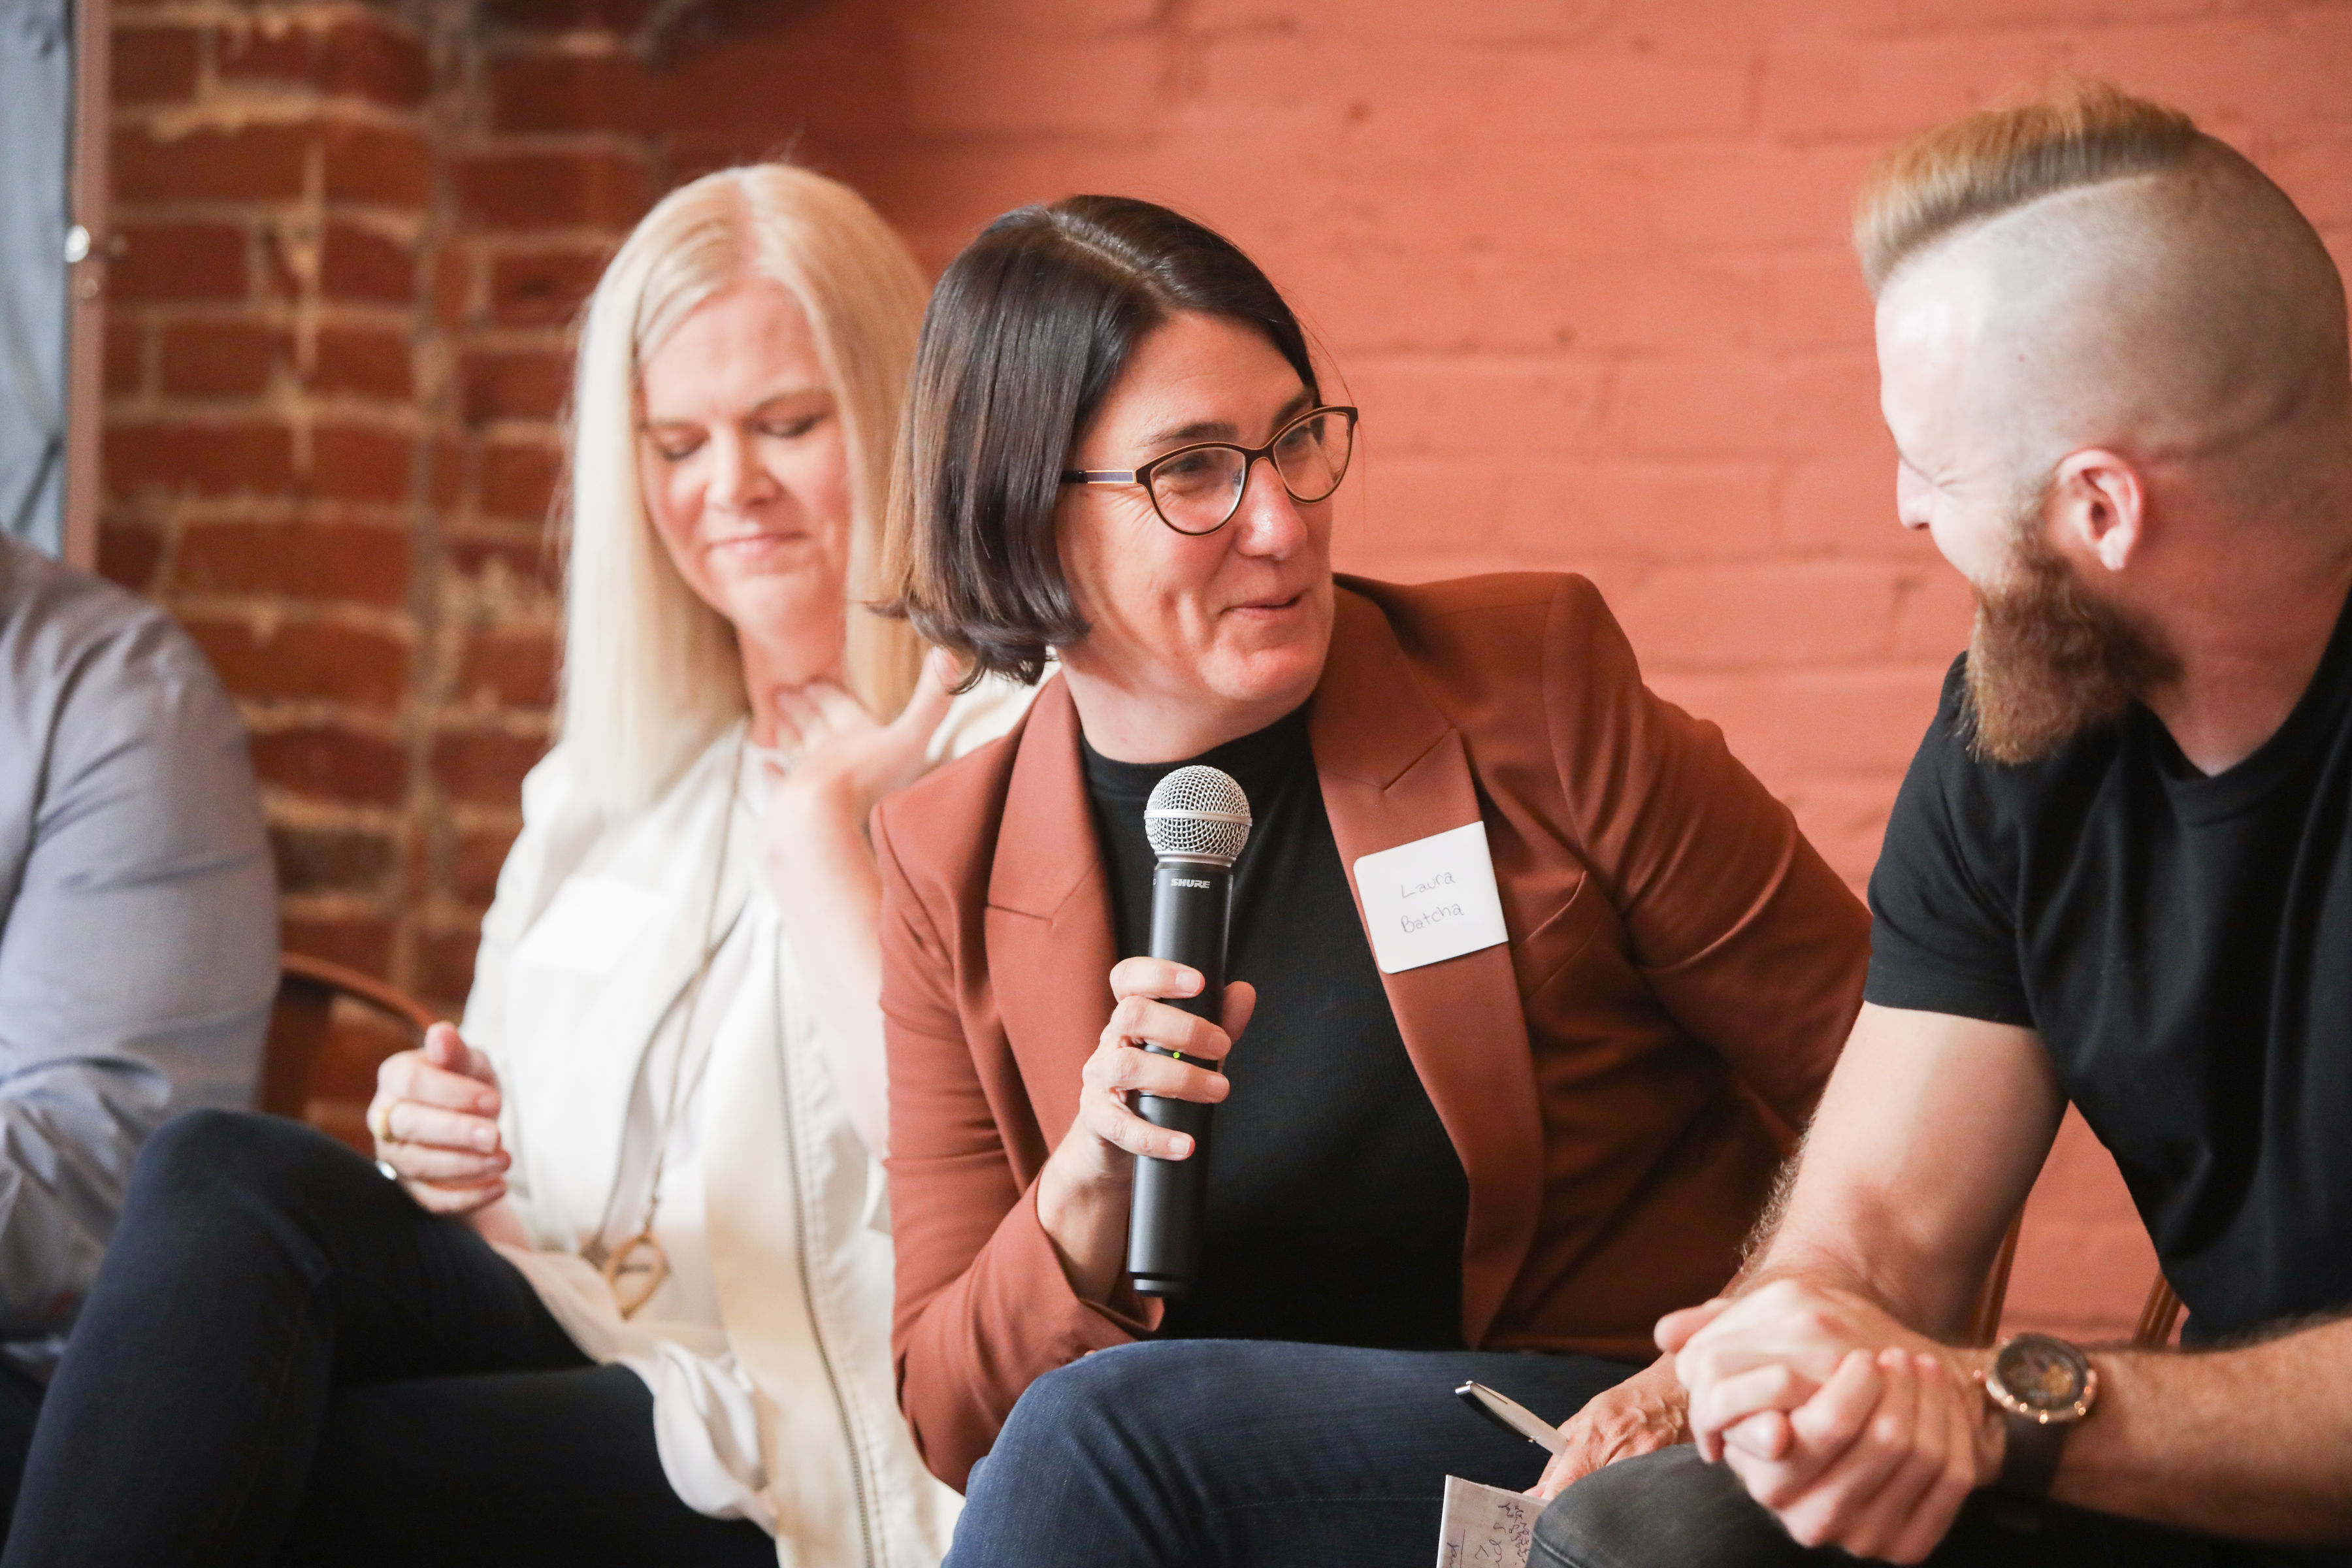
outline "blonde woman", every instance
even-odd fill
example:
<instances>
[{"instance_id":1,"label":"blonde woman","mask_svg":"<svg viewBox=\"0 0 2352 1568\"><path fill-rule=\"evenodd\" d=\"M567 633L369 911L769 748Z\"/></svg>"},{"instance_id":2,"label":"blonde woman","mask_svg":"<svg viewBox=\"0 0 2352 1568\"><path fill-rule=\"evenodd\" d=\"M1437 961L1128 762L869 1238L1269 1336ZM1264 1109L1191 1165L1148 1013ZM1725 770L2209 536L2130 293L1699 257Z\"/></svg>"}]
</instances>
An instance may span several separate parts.
<instances>
[{"instance_id":1,"label":"blonde woman","mask_svg":"<svg viewBox=\"0 0 2352 1568\"><path fill-rule=\"evenodd\" d=\"M572 468L562 741L524 784L524 823L486 921L466 1022L386 1064L370 1115L380 1168L295 1124L226 1114L183 1118L153 1141L37 1434L8 1563L932 1565L951 1527L955 1497L927 1475L896 1409L888 1342L891 1290L874 866L863 823L879 795L1010 725L1027 693L999 682L956 700L905 626L872 615L888 449L923 295L905 247L854 193L804 171L769 165L710 174L666 198L620 248L590 304L581 352Z\"/></svg>"}]
</instances>

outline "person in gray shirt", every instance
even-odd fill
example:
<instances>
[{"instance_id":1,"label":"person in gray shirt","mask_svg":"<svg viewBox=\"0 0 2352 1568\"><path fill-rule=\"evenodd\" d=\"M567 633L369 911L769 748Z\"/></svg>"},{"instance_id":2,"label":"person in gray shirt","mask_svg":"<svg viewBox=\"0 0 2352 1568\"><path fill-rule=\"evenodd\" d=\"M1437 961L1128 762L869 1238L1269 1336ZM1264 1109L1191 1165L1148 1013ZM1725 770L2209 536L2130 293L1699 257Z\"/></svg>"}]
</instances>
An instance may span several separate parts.
<instances>
[{"instance_id":1,"label":"person in gray shirt","mask_svg":"<svg viewBox=\"0 0 2352 1568\"><path fill-rule=\"evenodd\" d=\"M141 1143L171 1115L192 1106L250 1106L278 968L274 878L243 727L217 679L190 638L164 613L127 592L0 534L0 1519L13 1495L45 1382L97 1272Z\"/></svg>"}]
</instances>

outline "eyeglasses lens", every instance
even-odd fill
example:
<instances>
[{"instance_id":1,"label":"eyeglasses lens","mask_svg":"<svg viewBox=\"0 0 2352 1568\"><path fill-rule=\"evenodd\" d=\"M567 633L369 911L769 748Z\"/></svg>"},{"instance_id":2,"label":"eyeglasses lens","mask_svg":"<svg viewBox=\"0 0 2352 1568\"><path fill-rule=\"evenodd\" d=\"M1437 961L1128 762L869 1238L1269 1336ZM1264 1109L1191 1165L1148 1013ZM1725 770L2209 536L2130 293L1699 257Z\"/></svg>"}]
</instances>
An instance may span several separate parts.
<instances>
[{"instance_id":1,"label":"eyeglasses lens","mask_svg":"<svg viewBox=\"0 0 2352 1568\"><path fill-rule=\"evenodd\" d=\"M1319 412L1286 430L1275 447L1274 461L1287 490L1296 500L1306 504L1324 500L1335 490L1346 472L1350 454L1352 428L1347 415Z\"/></svg>"},{"instance_id":2,"label":"eyeglasses lens","mask_svg":"<svg viewBox=\"0 0 2352 1568\"><path fill-rule=\"evenodd\" d=\"M1247 461L1238 449L1223 447L1203 447L1177 454L1154 469L1150 482L1152 498L1161 518L1179 532L1204 534L1221 527L1237 509L1247 477ZM1297 502L1312 503L1329 497L1347 472L1351 448L1352 424L1344 414L1318 414L1285 429L1274 447L1273 463L1285 488Z\"/></svg>"},{"instance_id":3,"label":"eyeglasses lens","mask_svg":"<svg viewBox=\"0 0 2352 1568\"><path fill-rule=\"evenodd\" d=\"M1160 516L1171 527L1184 533L1206 533L1219 528L1236 509L1245 476L1244 458L1237 449L1217 447L1205 447L1178 453L1157 467L1151 476L1151 495Z\"/></svg>"}]
</instances>

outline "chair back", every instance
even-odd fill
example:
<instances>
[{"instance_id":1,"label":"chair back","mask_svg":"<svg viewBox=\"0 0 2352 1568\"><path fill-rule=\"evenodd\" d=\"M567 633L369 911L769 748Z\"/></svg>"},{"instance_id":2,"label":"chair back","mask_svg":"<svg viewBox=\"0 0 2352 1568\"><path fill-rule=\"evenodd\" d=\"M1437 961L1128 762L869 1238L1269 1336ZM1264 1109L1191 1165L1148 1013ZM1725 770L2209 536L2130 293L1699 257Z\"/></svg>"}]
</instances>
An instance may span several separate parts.
<instances>
[{"instance_id":1,"label":"chair back","mask_svg":"<svg viewBox=\"0 0 2352 1568\"><path fill-rule=\"evenodd\" d=\"M2135 1347L2147 1349L2162 1348L2169 1343L2184 1305L2160 1272L2154 1280L2139 1318L2133 1340Z\"/></svg>"},{"instance_id":2,"label":"chair back","mask_svg":"<svg viewBox=\"0 0 2352 1568\"><path fill-rule=\"evenodd\" d=\"M2011 1223L1971 1319L1969 1344L1991 1346L1999 1337L2005 1297L2021 1232L2023 1208ZM2135 1348L2161 1349L2169 1343L2182 1310L2182 1303L2159 1270L2152 1281L2131 1342Z\"/></svg>"},{"instance_id":3,"label":"chair back","mask_svg":"<svg viewBox=\"0 0 2352 1568\"><path fill-rule=\"evenodd\" d=\"M1971 1317L1968 1343L1976 1346L1991 1346L1998 1338L2008 1288L2021 1233L2023 1213L2022 1206L2011 1221Z\"/></svg>"}]
</instances>

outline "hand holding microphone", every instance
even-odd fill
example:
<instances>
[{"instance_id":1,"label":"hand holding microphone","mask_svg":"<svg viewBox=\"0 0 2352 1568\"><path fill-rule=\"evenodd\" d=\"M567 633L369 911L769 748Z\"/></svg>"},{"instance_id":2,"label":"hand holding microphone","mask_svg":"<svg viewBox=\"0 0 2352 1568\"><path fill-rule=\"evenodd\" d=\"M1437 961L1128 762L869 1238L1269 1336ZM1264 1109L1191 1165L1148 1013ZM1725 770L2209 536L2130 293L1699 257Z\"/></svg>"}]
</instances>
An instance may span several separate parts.
<instances>
[{"instance_id":1,"label":"hand holding microphone","mask_svg":"<svg viewBox=\"0 0 2352 1568\"><path fill-rule=\"evenodd\" d=\"M1196 765L1172 771L1155 786L1144 810L1146 833L1155 855L1150 944L1150 957L1182 964L1202 976L1201 994L1172 1005L1199 1017L1220 1014L1234 867L1253 826L1247 798L1236 781L1216 768ZM1150 1123L1179 1134L1183 1160L1148 1155L1136 1172L1127 1267L1139 1294L1173 1296L1188 1293L1194 1277L1206 1200L1211 1110L1202 1101L1145 1092L1136 1109ZM1181 1058L1181 1049L1153 1042L1144 1048Z\"/></svg>"},{"instance_id":2,"label":"hand holding microphone","mask_svg":"<svg viewBox=\"0 0 2352 1568\"><path fill-rule=\"evenodd\" d=\"M1255 1005L1255 989L1244 982L1224 985L1220 995L1197 966L1171 956L1155 934L1153 956L1128 958L1108 977L1117 1004L1083 1072L1076 1119L1039 1178L1038 1215L1076 1293L1086 1300L1106 1300L1126 1270L1131 1203L1138 1179L1137 1155L1181 1166L1195 1157L1196 1133L1146 1118L1172 1101L1202 1110L1223 1100L1231 1086L1217 1069L1247 1024ZM1213 953L1202 956L1220 973L1223 966L1223 900L1220 896ZM1155 897L1154 932L1163 924ZM1230 881L1230 859L1219 881Z\"/></svg>"}]
</instances>

